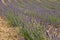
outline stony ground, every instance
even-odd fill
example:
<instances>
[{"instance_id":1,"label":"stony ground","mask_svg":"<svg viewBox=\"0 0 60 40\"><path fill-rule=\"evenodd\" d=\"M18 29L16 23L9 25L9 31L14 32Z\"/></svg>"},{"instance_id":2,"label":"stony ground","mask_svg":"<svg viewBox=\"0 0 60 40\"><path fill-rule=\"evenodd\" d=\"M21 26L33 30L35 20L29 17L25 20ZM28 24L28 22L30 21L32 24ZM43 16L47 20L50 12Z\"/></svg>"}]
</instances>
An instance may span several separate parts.
<instances>
[{"instance_id":1,"label":"stony ground","mask_svg":"<svg viewBox=\"0 0 60 40\"><path fill-rule=\"evenodd\" d=\"M46 28L46 33L47 39L45 40L60 40L60 28L57 28L51 25L47 25L49 26Z\"/></svg>"},{"instance_id":2,"label":"stony ground","mask_svg":"<svg viewBox=\"0 0 60 40\"><path fill-rule=\"evenodd\" d=\"M4 18L3 20L1 16L0 19L0 40L19 40L19 37L15 29L11 27L10 28L8 24L5 20L4 22Z\"/></svg>"}]
</instances>

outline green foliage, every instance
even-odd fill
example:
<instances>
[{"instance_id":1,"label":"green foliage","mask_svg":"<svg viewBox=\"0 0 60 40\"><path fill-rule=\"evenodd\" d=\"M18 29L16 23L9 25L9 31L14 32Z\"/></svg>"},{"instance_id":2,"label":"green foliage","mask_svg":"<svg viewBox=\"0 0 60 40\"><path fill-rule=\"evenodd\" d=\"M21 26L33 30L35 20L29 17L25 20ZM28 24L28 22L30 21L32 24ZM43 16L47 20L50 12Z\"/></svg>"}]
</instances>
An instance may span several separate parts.
<instances>
[{"instance_id":1,"label":"green foliage","mask_svg":"<svg viewBox=\"0 0 60 40\"><path fill-rule=\"evenodd\" d=\"M25 39L25 40L45 40L44 36L43 36L44 35L43 33L44 33L45 29L44 26L41 25L38 25L35 27L35 26L33 26L33 22L31 26L33 27L31 29L28 29L28 28L25 29L25 28L23 28L21 29L21 32ZM24 26L26 27L25 25L26 25L25 23ZM28 25L28 24L27 24ZM29 27L29 26L28 26ZM43 31L43 32L42 32Z\"/></svg>"},{"instance_id":2,"label":"green foliage","mask_svg":"<svg viewBox=\"0 0 60 40\"><path fill-rule=\"evenodd\" d=\"M21 35L21 32L25 39L25 40L44 40L44 37L42 35L44 35L44 34L42 34L42 31L41 30L42 30L42 28L40 28L40 26L39 26L39 29L36 30L36 27L35 26L33 26L33 23L30 23L30 24L26 23L20 19L19 18L19 17L14 15L13 12L9 11L7 15L6 18L10 24L10 25L15 27L18 26L22 28L20 29L21 31L20 31L20 35ZM29 28L26 28L26 25L28 25L28 27L30 26L30 24L32 24L31 26L32 26L31 28L31 30ZM37 27L38 27L38 24ZM35 28L34 27L35 27ZM34 29L33 29L34 28ZM32 31L31 31L32 30ZM36 31L35 31L36 30Z\"/></svg>"},{"instance_id":3,"label":"green foliage","mask_svg":"<svg viewBox=\"0 0 60 40\"><path fill-rule=\"evenodd\" d=\"M24 36L25 40L33 40L31 37L29 32L27 31L29 30L24 30L23 28L22 32L23 36Z\"/></svg>"},{"instance_id":4,"label":"green foliage","mask_svg":"<svg viewBox=\"0 0 60 40\"><path fill-rule=\"evenodd\" d=\"M8 21L10 25L15 26L19 26L19 22L20 22L17 16L14 15L13 12L9 11L6 16L6 18Z\"/></svg>"},{"instance_id":5,"label":"green foliage","mask_svg":"<svg viewBox=\"0 0 60 40\"><path fill-rule=\"evenodd\" d=\"M49 15L47 19L51 24L56 24L57 26L57 22L59 25L60 23L59 19L60 21L60 18L59 18L55 16Z\"/></svg>"},{"instance_id":6,"label":"green foliage","mask_svg":"<svg viewBox=\"0 0 60 40\"><path fill-rule=\"evenodd\" d=\"M33 31L26 30L26 29L24 30L25 29L21 30L22 33L25 39L25 40L44 40L44 38L41 33L38 34L38 31L35 32L33 32L34 30ZM41 32L41 31L40 32Z\"/></svg>"},{"instance_id":7,"label":"green foliage","mask_svg":"<svg viewBox=\"0 0 60 40\"><path fill-rule=\"evenodd\" d=\"M57 18L53 16L49 15L51 16L48 16L48 18L49 22L53 23L57 22Z\"/></svg>"}]
</instances>

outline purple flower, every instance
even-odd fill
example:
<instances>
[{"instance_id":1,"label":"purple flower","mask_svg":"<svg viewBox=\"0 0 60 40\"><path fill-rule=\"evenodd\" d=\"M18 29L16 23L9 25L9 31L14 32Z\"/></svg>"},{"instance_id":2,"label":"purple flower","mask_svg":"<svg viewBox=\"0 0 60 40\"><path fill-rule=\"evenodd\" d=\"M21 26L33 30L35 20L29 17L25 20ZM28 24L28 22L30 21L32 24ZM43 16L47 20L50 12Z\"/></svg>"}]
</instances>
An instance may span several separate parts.
<instances>
[{"instance_id":1,"label":"purple flower","mask_svg":"<svg viewBox=\"0 0 60 40\"><path fill-rule=\"evenodd\" d=\"M36 21L39 22L40 22L40 19L36 17Z\"/></svg>"},{"instance_id":2,"label":"purple flower","mask_svg":"<svg viewBox=\"0 0 60 40\"><path fill-rule=\"evenodd\" d=\"M59 37L58 39L57 35L54 34L53 40L54 39L55 40L59 40Z\"/></svg>"},{"instance_id":3,"label":"purple flower","mask_svg":"<svg viewBox=\"0 0 60 40\"><path fill-rule=\"evenodd\" d=\"M49 35L47 31L46 33L46 37L49 38Z\"/></svg>"},{"instance_id":4,"label":"purple flower","mask_svg":"<svg viewBox=\"0 0 60 40\"><path fill-rule=\"evenodd\" d=\"M53 27L49 30L50 34L52 34L54 30Z\"/></svg>"},{"instance_id":5,"label":"purple flower","mask_svg":"<svg viewBox=\"0 0 60 40\"><path fill-rule=\"evenodd\" d=\"M58 28L57 31L60 32L60 28Z\"/></svg>"}]
</instances>

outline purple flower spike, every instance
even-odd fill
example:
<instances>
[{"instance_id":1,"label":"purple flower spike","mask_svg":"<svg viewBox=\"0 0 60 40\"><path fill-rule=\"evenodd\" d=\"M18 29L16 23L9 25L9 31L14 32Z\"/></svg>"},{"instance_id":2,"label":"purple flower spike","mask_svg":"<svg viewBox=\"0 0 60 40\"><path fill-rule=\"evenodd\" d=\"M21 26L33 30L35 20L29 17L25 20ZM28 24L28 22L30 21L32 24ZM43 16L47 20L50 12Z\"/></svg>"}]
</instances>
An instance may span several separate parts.
<instances>
[{"instance_id":1,"label":"purple flower spike","mask_svg":"<svg viewBox=\"0 0 60 40\"><path fill-rule=\"evenodd\" d=\"M54 39L55 40L59 40L59 37L58 39L57 35L54 34L53 40Z\"/></svg>"},{"instance_id":2,"label":"purple flower spike","mask_svg":"<svg viewBox=\"0 0 60 40\"><path fill-rule=\"evenodd\" d=\"M59 27L57 31L60 32L60 28Z\"/></svg>"},{"instance_id":3,"label":"purple flower spike","mask_svg":"<svg viewBox=\"0 0 60 40\"><path fill-rule=\"evenodd\" d=\"M37 17L36 20L37 22L41 22L40 21Z\"/></svg>"},{"instance_id":4,"label":"purple flower spike","mask_svg":"<svg viewBox=\"0 0 60 40\"><path fill-rule=\"evenodd\" d=\"M49 38L49 35L47 31L46 33L46 37Z\"/></svg>"},{"instance_id":5,"label":"purple flower spike","mask_svg":"<svg viewBox=\"0 0 60 40\"><path fill-rule=\"evenodd\" d=\"M29 18L28 16L28 20L30 23L32 18L30 16Z\"/></svg>"},{"instance_id":6,"label":"purple flower spike","mask_svg":"<svg viewBox=\"0 0 60 40\"><path fill-rule=\"evenodd\" d=\"M54 29L52 27L49 32L50 32L51 35L54 31Z\"/></svg>"}]
</instances>

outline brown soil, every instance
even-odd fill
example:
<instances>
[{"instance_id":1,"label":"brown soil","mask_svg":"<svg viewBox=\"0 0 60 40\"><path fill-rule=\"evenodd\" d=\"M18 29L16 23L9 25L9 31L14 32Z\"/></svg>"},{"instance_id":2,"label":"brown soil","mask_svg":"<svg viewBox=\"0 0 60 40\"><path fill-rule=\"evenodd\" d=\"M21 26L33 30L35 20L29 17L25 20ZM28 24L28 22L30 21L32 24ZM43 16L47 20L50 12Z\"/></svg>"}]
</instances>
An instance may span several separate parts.
<instances>
[{"instance_id":1,"label":"brown soil","mask_svg":"<svg viewBox=\"0 0 60 40\"><path fill-rule=\"evenodd\" d=\"M0 19L0 40L19 40L19 36L15 29L9 26L7 21L5 21L1 16Z\"/></svg>"}]
</instances>

